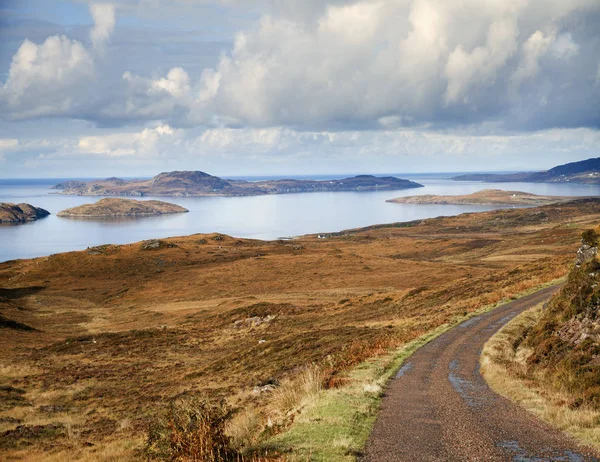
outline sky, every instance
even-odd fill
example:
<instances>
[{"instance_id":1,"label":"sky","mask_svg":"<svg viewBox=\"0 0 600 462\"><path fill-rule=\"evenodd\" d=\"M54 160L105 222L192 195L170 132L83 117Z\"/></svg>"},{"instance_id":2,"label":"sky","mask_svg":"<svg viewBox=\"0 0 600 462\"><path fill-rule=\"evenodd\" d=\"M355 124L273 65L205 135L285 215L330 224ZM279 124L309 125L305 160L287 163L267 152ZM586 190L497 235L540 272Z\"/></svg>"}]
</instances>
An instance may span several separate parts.
<instances>
[{"instance_id":1,"label":"sky","mask_svg":"<svg viewBox=\"0 0 600 462\"><path fill-rule=\"evenodd\" d=\"M0 5L0 178L147 176L170 170L200 170L220 176L542 170L568 162L600 156L600 0L275 0L1 0Z\"/></svg>"}]
</instances>

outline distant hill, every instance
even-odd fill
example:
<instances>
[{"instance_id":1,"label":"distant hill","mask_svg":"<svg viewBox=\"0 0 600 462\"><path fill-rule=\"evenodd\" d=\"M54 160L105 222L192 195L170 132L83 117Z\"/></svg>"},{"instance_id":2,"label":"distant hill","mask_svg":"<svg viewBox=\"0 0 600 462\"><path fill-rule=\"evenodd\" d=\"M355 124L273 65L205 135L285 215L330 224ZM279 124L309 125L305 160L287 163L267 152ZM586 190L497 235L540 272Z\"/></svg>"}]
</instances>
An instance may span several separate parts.
<instances>
[{"instance_id":1,"label":"distant hill","mask_svg":"<svg viewBox=\"0 0 600 462\"><path fill-rule=\"evenodd\" d=\"M494 189L486 189L467 195L424 195L400 197L386 201L393 203L418 204L484 205L505 205L528 206L538 206L569 201L575 199L572 197L546 196L517 191L506 191Z\"/></svg>"},{"instance_id":2,"label":"distant hill","mask_svg":"<svg viewBox=\"0 0 600 462\"><path fill-rule=\"evenodd\" d=\"M23 223L36 220L50 215L50 212L44 209L33 206L29 204L23 203L16 204L12 203L0 203L0 223Z\"/></svg>"},{"instance_id":3,"label":"distant hill","mask_svg":"<svg viewBox=\"0 0 600 462\"><path fill-rule=\"evenodd\" d=\"M240 180L227 180L199 171L175 171L160 174L149 180L135 180L127 181L116 178L86 182L70 181L56 185L54 189L61 189L63 194L95 196L248 196L313 192L359 191L390 190L397 190L422 187L423 185L407 180L394 177L377 177L370 175L361 175L340 180L321 181L288 179L251 182Z\"/></svg>"},{"instance_id":4,"label":"distant hill","mask_svg":"<svg viewBox=\"0 0 600 462\"><path fill-rule=\"evenodd\" d=\"M166 214L183 213L188 212L188 210L178 205L172 204L166 202L150 200L151 201L141 201L129 199L109 198L104 198L93 204L86 204L64 210L58 213L57 216L62 217L70 217L74 218L81 217L95 217L99 218L120 217L128 217L149 216Z\"/></svg>"},{"instance_id":5,"label":"distant hill","mask_svg":"<svg viewBox=\"0 0 600 462\"><path fill-rule=\"evenodd\" d=\"M563 183L573 183L600 184L600 158L593 158L582 161L574 162L554 167L548 171L536 172L526 172L510 174L469 174L457 176L451 179L458 181L510 182Z\"/></svg>"}]
</instances>

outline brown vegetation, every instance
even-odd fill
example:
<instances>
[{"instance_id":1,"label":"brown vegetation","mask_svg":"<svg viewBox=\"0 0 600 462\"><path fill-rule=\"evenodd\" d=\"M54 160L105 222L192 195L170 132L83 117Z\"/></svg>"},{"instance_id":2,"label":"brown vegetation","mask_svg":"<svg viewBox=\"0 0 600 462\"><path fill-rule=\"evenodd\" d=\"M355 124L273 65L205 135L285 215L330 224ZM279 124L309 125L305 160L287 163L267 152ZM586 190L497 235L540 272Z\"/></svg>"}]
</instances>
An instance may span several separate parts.
<instances>
[{"instance_id":1,"label":"brown vegetation","mask_svg":"<svg viewBox=\"0 0 600 462\"><path fill-rule=\"evenodd\" d=\"M386 202L396 203L419 204L444 204L467 205L504 205L527 206L538 206L571 201L574 197L547 196L539 195L517 191L508 191L493 189L488 189L465 195L424 195L401 197L389 200Z\"/></svg>"},{"instance_id":2,"label":"brown vegetation","mask_svg":"<svg viewBox=\"0 0 600 462\"><path fill-rule=\"evenodd\" d=\"M147 216L188 212L188 210L178 205L155 200L141 201L130 199L106 198L98 201L92 204L86 204L64 210L58 213L57 216L62 217L71 217L75 218L82 217L99 217L103 218L110 217L126 217Z\"/></svg>"},{"instance_id":3,"label":"brown vegetation","mask_svg":"<svg viewBox=\"0 0 600 462\"><path fill-rule=\"evenodd\" d=\"M252 182L241 180L227 180L198 171L176 171L162 173L148 180L133 180L127 181L116 178L88 182L70 181L56 185L54 189L61 189L63 194L69 194L93 196L249 196L271 194L281 194L305 192L365 191L382 190L397 190L422 187L422 185L411 181L394 177L377 177L370 175L360 175L350 178L328 181L287 179L277 180L267 180Z\"/></svg>"},{"instance_id":4,"label":"brown vegetation","mask_svg":"<svg viewBox=\"0 0 600 462\"><path fill-rule=\"evenodd\" d=\"M598 425L600 414L600 317L599 309L600 291L598 287L600 263L594 256L595 252L589 254L588 261L578 261L578 265L569 272L566 284L557 295L546 304L519 316L495 336L484 349L482 367L486 378L497 391L517 401L550 423L572 434L587 443L600 447L600 429ZM582 246L586 248L598 246L598 234L596 230L590 229L582 233Z\"/></svg>"},{"instance_id":5,"label":"brown vegetation","mask_svg":"<svg viewBox=\"0 0 600 462\"><path fill-rule=\"evenodd\" d=\"M211 406L225 399L233 417L224 427L232 450L248 456L256 440L283 430L302 410L302 401L316 388L313 367L318 367L318 386L335 387L347 380L341 373L364 359L403 344L463 314L566 274L582 230L600 219L600 200L584 200L558 206L471 214L341 232L324 239L308 236L291 241L262 242L219 235L196 235L120 246L108 245L77 252L0 264L0 312L3 317L0 340L0 453L13 459L60 460L65 457L95 460L143 458L148 429L160 421L173 403L188 397ZM188 440L175 431L175 440ZM179 429L180 420L167 424Z\"/></svg>"},{"instance_id":6,"label":"brown vegetation","mask_svg":"<svg viewBox=\"0 0 600 462\"><path fill-rule=\"evenodd\" d=\"M17 204L11 203L0 203L0 223L8 223L12 224L29 222L51 215L47 210L24 203Z\"/></svg>"}]
</instances>

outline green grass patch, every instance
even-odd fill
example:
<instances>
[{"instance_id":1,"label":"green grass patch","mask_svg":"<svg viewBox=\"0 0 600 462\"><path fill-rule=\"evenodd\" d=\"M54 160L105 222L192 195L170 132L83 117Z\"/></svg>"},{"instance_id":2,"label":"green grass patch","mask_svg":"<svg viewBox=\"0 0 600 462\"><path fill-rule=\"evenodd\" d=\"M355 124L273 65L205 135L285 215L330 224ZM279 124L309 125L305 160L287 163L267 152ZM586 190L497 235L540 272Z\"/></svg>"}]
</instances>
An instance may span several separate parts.
<instances>
[{"instance_id":1,"label":"green grass patch","mask_svg":"<svg viewBox=\"0 0 600 462\"><path fill-rule=\"evenodd\" d=\"M462 322L542 289L563 282L564 277L529 289L510 298L502 300L494 304L484 306L473 312L456 317L449 323L441 325L418 338L385 354L367 360L346 373L349 382L341 388L320 391L311 402L307 404L295 418L293 424L285 431L270 438L262 443L260 447L279 451L292 461L354 461L364 447L374 425L381 402L384 388L390 379L410 356L421 347Z\"/></svg>"}]
</instances>

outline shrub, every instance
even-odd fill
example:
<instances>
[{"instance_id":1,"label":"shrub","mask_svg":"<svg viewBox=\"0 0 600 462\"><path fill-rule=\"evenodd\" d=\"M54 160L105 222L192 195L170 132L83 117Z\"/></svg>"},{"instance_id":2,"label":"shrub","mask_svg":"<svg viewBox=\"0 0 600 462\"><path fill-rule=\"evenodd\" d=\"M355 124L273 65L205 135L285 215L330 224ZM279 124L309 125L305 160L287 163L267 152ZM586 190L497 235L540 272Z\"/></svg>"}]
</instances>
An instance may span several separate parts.
<instances>
[{"instance_id":1,"label":"shrub","mask_svg":"<svg viewBox=\"0 0 600 462\"><path fill-rule=\"evenodd\" d=\"M593 247L597 247L598 245L598 240L599 236L597 232L593 229L585 230L582 234L582 243Z\"/></svg>"},{"instance_id":2,"label":"shrub","mask_svg":"<svg viewBox=\"0 0 600 462\"><path fill-rule=\"evenodd\" d=\"M145 451L148 459L153 460L219 462L239 461L243 460L242 455L230 447L230 440L224 431L225 424L230 417L232 411L223 403L213 404L196 397L183 397L175 400L171 405L167 413L150 426Z\"/></svg>"}]
</instances>

